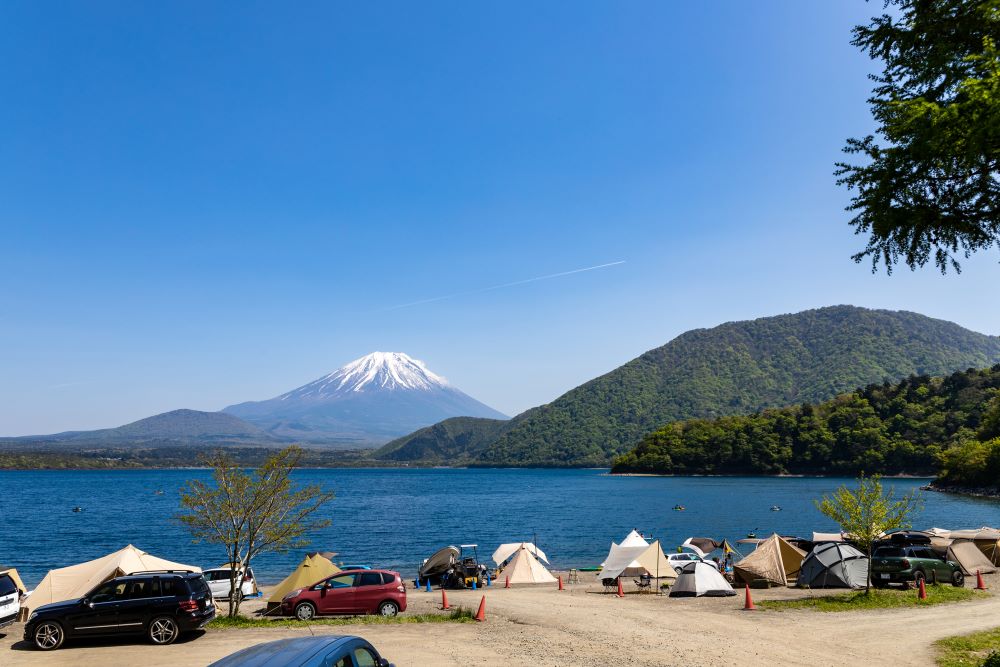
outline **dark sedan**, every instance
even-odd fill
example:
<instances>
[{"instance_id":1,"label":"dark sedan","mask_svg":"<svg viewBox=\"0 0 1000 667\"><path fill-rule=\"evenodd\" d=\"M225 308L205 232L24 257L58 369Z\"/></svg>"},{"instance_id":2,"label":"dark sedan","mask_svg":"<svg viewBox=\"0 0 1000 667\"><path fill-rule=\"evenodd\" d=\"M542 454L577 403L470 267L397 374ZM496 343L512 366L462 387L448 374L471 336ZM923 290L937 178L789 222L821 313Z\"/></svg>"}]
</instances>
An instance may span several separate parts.
<instances>
[{"instance_id":1,"label":"dark sedan","mask_svg":"<svg viewBox=\"0 0 1000 667\"><path fill-rule=\"evenodd\" d=\"M212 663L208 667L393 667L368 641L356 636L327 635L323 636L283 639L255 645L241 650Z\"/></svg>"}]
</instances>

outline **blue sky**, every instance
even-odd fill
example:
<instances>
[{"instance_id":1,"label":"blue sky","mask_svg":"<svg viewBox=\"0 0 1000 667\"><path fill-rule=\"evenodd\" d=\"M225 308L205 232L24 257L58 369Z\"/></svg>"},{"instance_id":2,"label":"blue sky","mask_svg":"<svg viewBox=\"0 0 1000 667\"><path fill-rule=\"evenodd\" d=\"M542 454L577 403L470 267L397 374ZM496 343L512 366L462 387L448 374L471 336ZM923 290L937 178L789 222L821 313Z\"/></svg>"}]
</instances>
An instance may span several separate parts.
<instances>
[{"instance_id":1,"label":"blue sky","mask_svg":"<svg viewBox=\"0 0 1000 667\"><path fill-rule=\"evenodd\" d=\"M52 4L10 1L0 4L0 239L0 369L0 434L11 435L112 426L177 407L214 410L239 401L272 397L375 349L408 352L480 400L510 414L544 402L694 327L839 303L912 310L1000 334L1000 312L982 307L981 296L1000 276L996 253L968 260L961 276L903 269L888 277L848 258L864 244L847 225L847 193L833 183L832 168L846 137L870 132L868 60L849 45L851 26L881 8L881 3L844 2L317 3L83 2ZM616 266L487 291L482 288L614 262ZM398 305L468 291L477 293L394 309Z\"/></svg>"}]
</instances>

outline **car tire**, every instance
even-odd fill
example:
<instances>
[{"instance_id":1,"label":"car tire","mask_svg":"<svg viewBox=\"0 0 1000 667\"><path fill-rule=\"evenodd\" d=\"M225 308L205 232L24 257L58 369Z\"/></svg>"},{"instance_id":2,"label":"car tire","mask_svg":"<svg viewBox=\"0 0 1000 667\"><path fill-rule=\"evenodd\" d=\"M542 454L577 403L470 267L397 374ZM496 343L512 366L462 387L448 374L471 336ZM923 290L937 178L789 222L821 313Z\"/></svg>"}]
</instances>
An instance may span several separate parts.
<instances>
[{"instance_id":1,"label":"car tire","mask_svg":"<svg viewBox=\"0 0 1000 667\"><path fill-rule=\"evenodd\" d=\"M301 621L309 621L316 617L316 608L312 603L306 602L302 602L295 607L294 614L297 619Z\"/></svg>"},{"instance_id":2,"label":"car tire","mask_svg":"<svg viewBox=\"0 0 1000 667\"><path fill-rule=\"evenodd\" d=\"M914 572L913 578L913 582L915 587L919 587L921 581L924 581L926 585L926 576L924 572L920 570Z\"/></svg>"},{"instance_id":3,"label":"car tire","mask_svg":"<svg viewBox=\"0 0 1000 667\"><path fill-rule=\"evenodd\" d=\"M965 577L964 573L959 570L955 570L952 575L951 582L954 587L964 587L965 581Z\"/></svg>"},{"instance_id":4,"label":"car tire","mask_svg":"<svg viewBox=\"0 0 1000 667\"><path fill-rule=\"evenodd\" d=\"M56 621L44 621L35 628L33 635L33 642L38 649L45 651L49 651L57 649L61 647L65 639L65 632L61 624Z\"/></svg>"},{"instance_id":5,"label":"car tire","mask_svg":"<svg viewBox=\"0 0 1000 667\"><path fill-rule=\"evenodd\" d=\"M872 586L877 589L885 589L889 587L889 582L876 580L872 582Z\"/></svg>"},{"instance_id":6,"label":"car tire","mask_svg":"<svg viewBox=\"0 0 1000 667\"><path fill-rule=\"evenodd\" d=\"M147 637L153 644L160 645L168 645L174 642L180 634L179 626L174 618L167 616L160 616L151 620L147 629Z\"/></svg>"},{"instance_id":7,"label":"car tire","mask_svg":"<svg viewBox=\"0 0 1000 667\"><path fill-rule=\"evenodd\" d=\"M377 609L377 613L382 616L389 617L395 617L399 612L399 605L393 601L385 601L380 603Z\"/></svg>"}]
</instances>

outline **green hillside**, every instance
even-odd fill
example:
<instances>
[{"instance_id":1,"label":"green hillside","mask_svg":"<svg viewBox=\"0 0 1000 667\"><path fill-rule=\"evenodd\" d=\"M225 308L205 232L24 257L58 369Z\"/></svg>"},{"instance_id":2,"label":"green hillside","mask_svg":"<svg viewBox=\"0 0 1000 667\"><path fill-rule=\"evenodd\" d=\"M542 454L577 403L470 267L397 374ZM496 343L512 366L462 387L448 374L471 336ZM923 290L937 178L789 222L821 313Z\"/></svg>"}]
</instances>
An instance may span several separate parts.
<instances>
[{"instance_id":1,"label":"green hillside","mask_svg":"<svg viewBox=\"0 0 1000 667\"><path fill-rule=\"evenodd\" d=\"M614 460L613 473L706 474L876 474L937 474L943 467L942 481L965 485L999 481L996 476L984 475L990 456L995 467L1000 461L1000 419L1000 364L986 370L968 370L937 379L918 375L893 384L872 385L818 404L807 403L745 415L674 422L646 436L634 450ZM972 452L981 452L984 460L978 462Z\"/></svg>"},{"instance_id":2,"label":"green hillside","mask_svg":"<svg viewBox=\"0 0 1000 667\"><path fill-rule=\"evenodd\" d=\"M388 443L374 453L375 458L389 461L451 464L457 462L462 462L475 455L485 446L495 441L503 431L510 427L512 421L469 417L457 417L445 420Z\"/></svg>"},{"instance_id":3,"label":"green hillside","mask_svg":"<svg viewBox=\"0 0 1000 667\"><path fill-rule=\"evenodd\" d=\"M693 330L569 392L549 404L531 409L514 418L490 443L474 437L477 447L466 455L472 464L512 466L600 466L632 448L647 434L669 422L696 417L701 418L750 413L769 407L821 401L874 382L894 381L913 375L941 375L972 367L986 367L1000 361L1000 339L970 331L955 324L908 312L871 310L849 306L834 306L800 313L725 324L709 329ZM456 456L452 443L463 440L459 433L449 429L446 442L432 444L426 440L435 433L425 433L418 446L431 451L437 448ZM400 447L395 456L408 456Z\"/></svg>"}]
</instances>

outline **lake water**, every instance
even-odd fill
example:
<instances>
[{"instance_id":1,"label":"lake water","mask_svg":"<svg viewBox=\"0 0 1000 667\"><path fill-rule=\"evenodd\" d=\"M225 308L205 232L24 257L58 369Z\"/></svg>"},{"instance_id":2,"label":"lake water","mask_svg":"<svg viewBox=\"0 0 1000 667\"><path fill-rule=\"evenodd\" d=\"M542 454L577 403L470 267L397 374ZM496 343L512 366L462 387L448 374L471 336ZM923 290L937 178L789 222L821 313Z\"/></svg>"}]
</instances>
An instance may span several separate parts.
<instances>
[{"instance_id":1,"label":"lake water","mask_svg":"<svg viewBox=\"0 0 1000 667\"><path fill-rule=\"evenodd\" d=\"M812 530L833 531L837 528L814 508L812 500L850 480L826 478L753 478L613 477L600 470L421 469L326 469L296 471L296 481L321 484L338 495L324 513L333 524L311 537L310 550L334 550L341 555L335 560L393 568L412 576L419 561L447 544L478 543L484 561L501 542L536 539L556 568L596 566L604 557L612 540L619 541L632 527L661 539L668 550L692 535L738 540L754 529L760 537L775 532L810 537ZM193 544L185 528L177 521L179 489L187 479L209 477L204 470L146 470L138 471L0 471L0 564L17 567L29 586L36 584L49 569L93 559L129 544L178 562L205 567L223 563L226 554L217 545ZM968 528L1000 524L1000 502L925 492L925 505L914 527ZM280 580L301 560L304 549L286 554L267 554L254 564L259 579L268 584ZM927 480L891 480L900 493L925 484ZM84 512L72 513L73 506L84 506ZM687 511L671 511L679 502ZM770 512L771 505L781 506L784 511Z\"/></svg>"}]
</instances>

